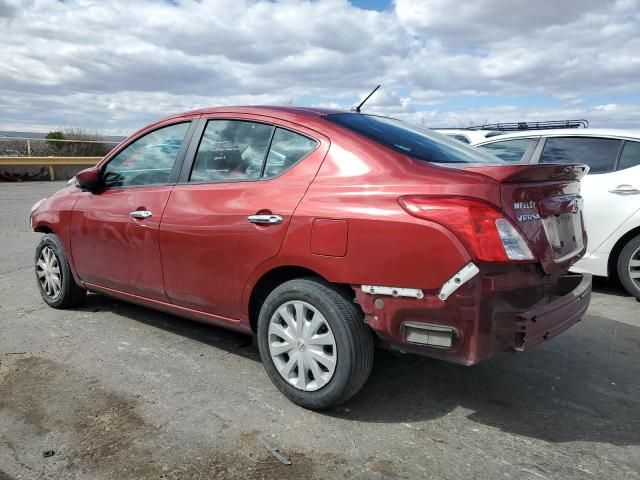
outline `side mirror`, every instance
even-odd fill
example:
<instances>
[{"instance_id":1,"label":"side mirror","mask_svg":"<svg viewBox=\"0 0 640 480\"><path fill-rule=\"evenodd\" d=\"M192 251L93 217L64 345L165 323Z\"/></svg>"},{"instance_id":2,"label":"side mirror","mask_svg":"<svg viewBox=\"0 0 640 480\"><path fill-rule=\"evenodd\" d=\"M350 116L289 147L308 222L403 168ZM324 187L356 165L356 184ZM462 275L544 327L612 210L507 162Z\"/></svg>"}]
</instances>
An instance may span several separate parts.
<instances>
[{"instance_id":1,"label":"side mirror","mask_svg":"<svg viewBox=\"0 0 640 480\"><path fill-rule=\"evenodd\" d=\"M101 179L100 170L98 167L91 167L86 169L85 169L76 174L76 186L83 189L90 190L95 189L99 184Z\"/></svg>"}]
</instances>

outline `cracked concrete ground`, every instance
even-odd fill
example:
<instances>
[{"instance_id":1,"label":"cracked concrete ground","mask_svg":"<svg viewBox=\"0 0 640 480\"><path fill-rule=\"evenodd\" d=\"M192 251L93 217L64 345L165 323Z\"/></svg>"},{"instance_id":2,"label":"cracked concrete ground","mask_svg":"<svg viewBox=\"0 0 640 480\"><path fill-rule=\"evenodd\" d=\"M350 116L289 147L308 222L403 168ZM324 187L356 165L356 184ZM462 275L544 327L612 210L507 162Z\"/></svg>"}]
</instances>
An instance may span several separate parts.
<instances>
[{"instance_id":1,"label":"cracked concrete ground","mask_svg":"<svg viewBox=\"0 0 640 480\"><path fill-rule=\"evenodd\" d=\"M81 309L60 312L47 307L39 297L32 268L33 250L40 235L28 231L27 216L32 203L63 185L52 183L0 184L0 479L161 479L328 478L557 479L640 479L640 304L609 283L598 280L590 310L582 323L530 353L504 354L471 369L419 357L377 351L373 374L361 393L340 408L321 413L308 412L288 402L268 380L250 338L92 294ZM291 458L292 466L280 465L261 444L261 436Z\"/></svg>"}]
</instances>

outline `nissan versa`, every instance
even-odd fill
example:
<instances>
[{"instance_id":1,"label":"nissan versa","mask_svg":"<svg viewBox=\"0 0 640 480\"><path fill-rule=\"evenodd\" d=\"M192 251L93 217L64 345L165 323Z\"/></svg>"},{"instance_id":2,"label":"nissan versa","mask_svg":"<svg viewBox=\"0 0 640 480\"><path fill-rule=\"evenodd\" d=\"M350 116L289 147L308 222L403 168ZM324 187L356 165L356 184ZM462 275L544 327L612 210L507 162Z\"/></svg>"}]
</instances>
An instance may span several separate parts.
<instances>
[{"instance_id":1,"label":"nissan versa","mask_svg":"<svg viewBox=\"0 0 640 480\"><path fill-rule=\"evenodd\" d=\"M56 309L79 305L89 290L193 319L256 335L262 361L274 385L294 403L319 410L347 401L364 385L373 364L374 343L470 366L505 350L526 350L562 332L582 318L591 298L591 276L567 272L586 250L579 186L587 168L583 165L512 165L444 136L391 118L335 110L268 107L232 107L199 110L167 118L144 128L120 144L96 166L80 172L73 183L33 206L30 222L33 229L44 234L35 252L35 272L43 300Z\"/></svg>"}]
</instances>

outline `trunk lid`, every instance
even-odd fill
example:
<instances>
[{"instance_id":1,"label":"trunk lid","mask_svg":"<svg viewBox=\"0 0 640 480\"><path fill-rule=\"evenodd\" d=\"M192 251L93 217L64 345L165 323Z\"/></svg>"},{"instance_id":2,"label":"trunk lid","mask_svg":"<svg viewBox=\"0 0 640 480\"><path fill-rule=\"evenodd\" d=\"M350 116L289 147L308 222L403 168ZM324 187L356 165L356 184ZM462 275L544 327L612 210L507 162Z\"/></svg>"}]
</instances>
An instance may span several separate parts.
<instances>
[{"instance_id":1,"label":"trunk lid","mask_svg":"<svg viewBox=\"0 0 640 480\"><path fill-rule=\"evenodd\" d=\"M583 203L580 194L580 180L589 170L585 165L550 165L514 165L474 166L464 167L465 170L489 177L500 183L500 205L503 212L519 229L529 242L532 250L539 260L544 271L549 274L565 271L585 254L587 241L582 212Z\"/></svg>"}]
</instances>

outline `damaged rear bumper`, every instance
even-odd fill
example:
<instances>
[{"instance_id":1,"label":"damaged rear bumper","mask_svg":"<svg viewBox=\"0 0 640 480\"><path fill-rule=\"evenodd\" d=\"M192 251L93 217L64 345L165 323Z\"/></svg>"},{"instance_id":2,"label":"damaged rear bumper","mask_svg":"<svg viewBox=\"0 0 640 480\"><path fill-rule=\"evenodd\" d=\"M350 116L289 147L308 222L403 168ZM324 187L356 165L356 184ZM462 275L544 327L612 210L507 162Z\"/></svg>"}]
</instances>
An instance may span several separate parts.
<instances>
[{"instance_id":1,"label":"damaged rear bumper","mask_svg":"<svg viewBox=\"0 0 640 480\"><path fill-rule=\"evenodd\" d=\"M564 275L560 280L556 292L557 298L549 303L516 315L507 315L506 321L515 323L516 335L515 350L522 351L529 349L561 333L577 322L581 320L589 306L591 296L592 280L591 275L587 274Z\"/></svg>"},{"instance_id":2,"label":"damaged rear bumper","mask_svg":"<svg viewBox=\"0 0 640 480\"><path fill-rule=\"evenodd\" d=\"M408 298L371 294L356 288L356 300L365 312L365 320L384 343L395 349L424 355L467 365L473 365L502 351L527 350L559 334L580 320L588 308L591 297L591 276L587 274L570 274L553 277L545 275L533 266L519 266L508 269L499 269L489 266L480 266L480 273L466 283L444 301L438 297L439 292L424 292L423 298ZM445 335L451 335L451 342L447 341Z\"/></svg>"}]
</instances>

